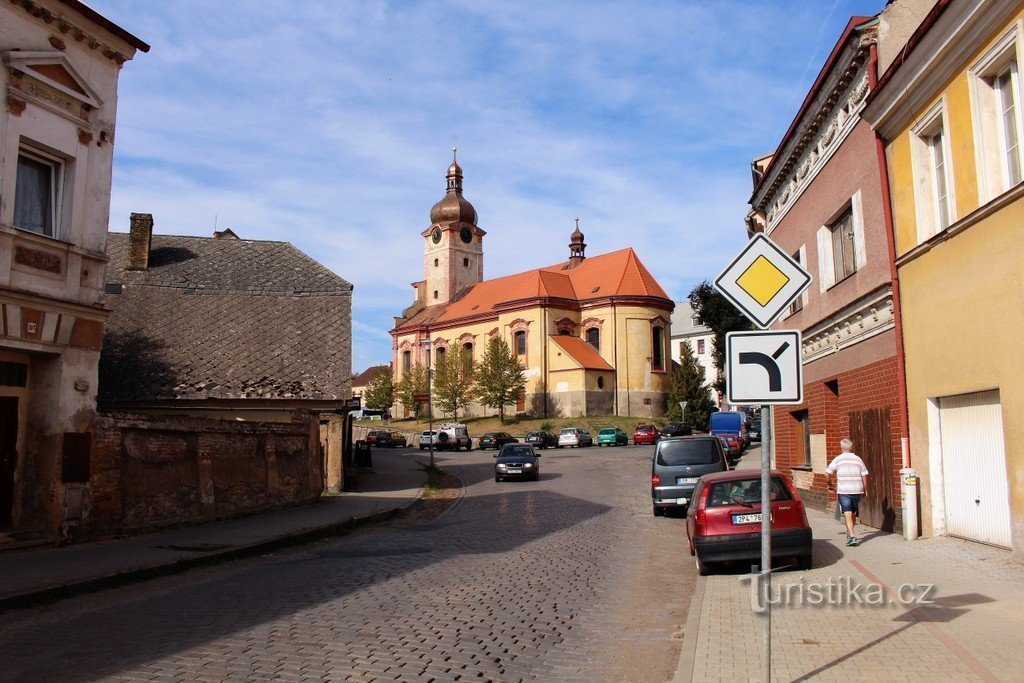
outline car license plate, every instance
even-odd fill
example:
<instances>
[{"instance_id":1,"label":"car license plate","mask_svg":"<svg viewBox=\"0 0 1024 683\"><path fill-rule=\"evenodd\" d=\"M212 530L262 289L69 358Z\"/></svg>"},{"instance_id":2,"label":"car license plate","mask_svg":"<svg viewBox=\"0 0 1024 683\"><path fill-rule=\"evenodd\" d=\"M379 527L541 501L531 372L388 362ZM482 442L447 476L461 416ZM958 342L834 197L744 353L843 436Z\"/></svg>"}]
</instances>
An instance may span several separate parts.
<instances>
[{"instance_id":1,"label":"car license plate","mask_svg":"<svg viewBox=\"0 0 1024 683\"><path fill-rule=\"evenodd\" d=\"M521 469L508 469L507 472L509 474L520 474L524 471Z\"/></svg>"},{"instance_id":2,"label":"car license plate","mask_svg":"<svg viewBox=\"0 0 1024 683\"><path fill-rule=\"evenodd\" d=\"M677 485L695 484L697 480L697 477L677 477Z\"/></svg>"},{"instance_id":3,"label":"car license plate","mask_svg":"<svg viewBox=\"0 0 1024 683\"><path fill-rule=\"evenodd\" d=\"M762 513L755 513L753 514L748 514L732 515L733 524L745 524L760 523L762 520Z\"/></svg>"}]
</instances>

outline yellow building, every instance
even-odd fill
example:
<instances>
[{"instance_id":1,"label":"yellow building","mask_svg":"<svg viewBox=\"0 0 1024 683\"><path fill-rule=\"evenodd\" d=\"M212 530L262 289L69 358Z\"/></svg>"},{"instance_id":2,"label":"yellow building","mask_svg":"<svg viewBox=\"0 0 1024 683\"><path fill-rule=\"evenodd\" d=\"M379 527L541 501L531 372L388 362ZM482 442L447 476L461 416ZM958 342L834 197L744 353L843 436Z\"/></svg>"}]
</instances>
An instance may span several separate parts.
<instances>
[{"instance_id":1,"label":"yellow building","mask_svg":"<svg viewBox=\"0 0 1024 683\"><path fill-rule=\"evenodd\" d=\"M477 361L491 338L499 335L520 358L527 378L526 392L513 409L539 416L570 416L612 414L648 417L664 414L669 383L669 322L674 304L630 248L587 258L583 234L577 229L572 233L569 259L551 266L490 280L483 280L483 231L478 227L476 210L462 195L462 170L454 160L448 170L446 195L430 210L431 225L421 233L424 243L424 279L414 284L415 302L396 319L392 333L396 383L417 363L426 365L428 352L433 354L432 365L450 349L463 348ZM483 406L470 405L469 415L483 415Z\"/></svg>"},{"instance_id":2,"label":"yellow building","mask_svg":"<svg viewBox=\"0 0 1024 683\"><path fill-rule=\"evenodd\" d=\"M864 114L885 142L904 334L911 461L920 476L922 532L959 536L1013 549L1018 558L1024 556L1024 380L1019 358L1024 318L1024 252L1021 248L1024 202L1020 68L1024 54L1024 3L1014 0L961 0L937 3L901 50L879 45L895 57L882 76Z\"/></svg>"}]
</instances>

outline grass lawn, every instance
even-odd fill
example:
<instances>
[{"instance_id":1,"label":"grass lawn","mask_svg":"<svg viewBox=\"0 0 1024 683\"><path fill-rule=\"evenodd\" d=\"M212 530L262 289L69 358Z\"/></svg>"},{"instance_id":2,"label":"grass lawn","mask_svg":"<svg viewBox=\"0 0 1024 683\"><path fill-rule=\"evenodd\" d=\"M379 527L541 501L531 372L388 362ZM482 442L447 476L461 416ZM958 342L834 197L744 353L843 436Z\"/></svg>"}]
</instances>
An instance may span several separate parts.
<instances>
[{"instance_id":1,"label":"grass lawn","mask_svg":"<svg viewBox=\"0 0 1024 683\"><path fill-rule=\"evenodd\" d=\"M477 437L488 432L504 431L522 439L527 433L544 429L556 433L563 428L570 427L584 428L594 436L603 428L617 426L631 437L636 426L641 423L654 424L660 428L668 421L664 418L645 418L614 416L594 416L570 418L537 418L507 419L503 425L497 416L481 418L465 418L459 421L466 424L471 437ZM386 425L391 429L406 432L419 432L429 429L427 420L405 419L393 419ZM379 420L357 420L355 424L380 428L386 424ZM436 418L434 422L435 426L448 420L444 418Z\"/></svg>"}]
</instances>

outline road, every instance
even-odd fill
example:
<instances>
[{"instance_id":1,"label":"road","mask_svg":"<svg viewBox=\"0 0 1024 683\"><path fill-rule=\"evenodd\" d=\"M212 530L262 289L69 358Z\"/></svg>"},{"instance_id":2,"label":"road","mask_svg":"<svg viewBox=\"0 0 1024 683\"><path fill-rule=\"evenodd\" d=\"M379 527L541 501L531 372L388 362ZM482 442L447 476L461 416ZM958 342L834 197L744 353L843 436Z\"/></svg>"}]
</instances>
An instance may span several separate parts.
<instances>
[{"instance_id":1,"label":"road","mask_svg":"<svg viewBox=\"0 0 1024 683\"><path fill-rule=\"evenodd\" d=\"M291 680L523 680L667 680L675 670L696 573L685 547L683 517L653 518L648 495L650 446L544 451L539 482L495 482L490 451L439 455L440 464L464 480L466 493L456 506L431 522L398 521L371 527L346 537L60 602L49 607L8 614L0 625L0 680L187 680L262 679Z\"/></svg>"}]
</instances>

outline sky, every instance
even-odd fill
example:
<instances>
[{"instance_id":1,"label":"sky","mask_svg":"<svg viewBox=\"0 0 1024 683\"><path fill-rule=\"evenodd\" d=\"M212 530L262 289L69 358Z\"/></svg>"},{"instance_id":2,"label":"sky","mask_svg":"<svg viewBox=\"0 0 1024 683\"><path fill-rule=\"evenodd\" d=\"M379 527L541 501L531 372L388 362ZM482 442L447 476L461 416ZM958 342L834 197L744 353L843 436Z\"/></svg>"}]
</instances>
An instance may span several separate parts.
<instances>
[{"instance_id":1,"label":"sky","mask_svg":"<svg viewBox=\"0 0 1024 683\"><path fill-rule=\"evenodd\" d=\"M125 65L120 78L110 230L125 232L130 211L153 213L156 234L211 235L214 228L230 228L244 239L287 240L353 284L353 371L390 360L392 318L413 302L411 283L423 278L423 237L431 206L443 196L454 134L467 198L474 204L484 231L484 277L491 278L563 261L577 215L591 256L631 246L673 299L682 301L696 283L716 275L747 239L743 222L751 189L750 160L775 148L850 16L880 12L885 0L803 0L587 2L260 0L90 0L89 5L153 46Z\"/></svg>"}]
</instances>

